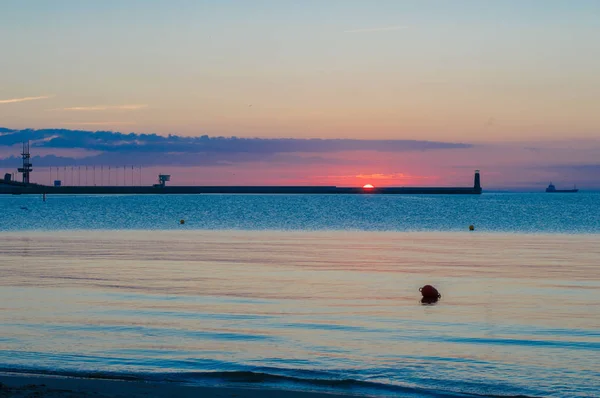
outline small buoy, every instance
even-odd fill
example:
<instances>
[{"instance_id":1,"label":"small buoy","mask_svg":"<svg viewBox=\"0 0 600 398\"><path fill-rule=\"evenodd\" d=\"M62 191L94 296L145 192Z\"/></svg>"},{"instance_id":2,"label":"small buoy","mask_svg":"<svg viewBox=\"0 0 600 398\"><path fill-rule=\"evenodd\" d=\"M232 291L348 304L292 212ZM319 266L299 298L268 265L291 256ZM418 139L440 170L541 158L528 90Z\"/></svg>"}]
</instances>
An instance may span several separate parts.
<instances>
[{"instance_id":1,"label":"small buoy","mask_svg":"<svg viewBox=\"0 0 600 398\"><path fill-rule=\"evenodd\" d=\"M418 290L421 292L424 299L435 300L441 298L441 294L439 293L437 289L430 285L426 285L422 287Z\"/></svg>"},{"instance_id":2,"label":"small buoy","mask_svg":"<svg viewBox=\"0 0 600 398\"><path fill-rule=\"evenodd\" d=\"M474 225L470 225L469 228L470 231L474 231L475 228Z\"/></svg>"},{"instance_id":3,"label":"small buoy","mask_svg":"<svg viewBox=\"0 0 600 398\"><path fill-rule=\"evenodd\" d=\"M421 304L428 305L432 305L437 303L438 302L438 298L430 298L422 297L421 302Z\"/></svg>"},{"instance_id":4,"label":"small buoy","mask_svg":"<svg viewBox=\"0 0 600 398\"><path fill-rule=\"evenodd\" d=\"M185 224L185 220L183 219L181 219L180 222L181 225Z\"/></svg>"}]
</instances>

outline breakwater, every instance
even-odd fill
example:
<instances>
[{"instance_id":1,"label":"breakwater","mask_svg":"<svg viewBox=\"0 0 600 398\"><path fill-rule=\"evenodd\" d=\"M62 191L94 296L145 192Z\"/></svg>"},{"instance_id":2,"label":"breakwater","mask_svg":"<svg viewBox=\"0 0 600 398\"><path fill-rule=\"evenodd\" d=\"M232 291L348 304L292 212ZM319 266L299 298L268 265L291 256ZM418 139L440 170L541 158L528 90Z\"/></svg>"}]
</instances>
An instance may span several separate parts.
<instances>
[{"instance_id":1,"label":"breakwater","mask_svg":"<svg viewBox=\"0 0 600 398\"><path fill-rule=\"evenodd\" d=\"M387 187L373 188L351 187L321 186L62 186L58 187L32 184L26 185L0 185L0 194L24 195L33 194L51 194L81 195L140 194L397 194L481 194L481 187Z\"/></svg>"}]
</instances>

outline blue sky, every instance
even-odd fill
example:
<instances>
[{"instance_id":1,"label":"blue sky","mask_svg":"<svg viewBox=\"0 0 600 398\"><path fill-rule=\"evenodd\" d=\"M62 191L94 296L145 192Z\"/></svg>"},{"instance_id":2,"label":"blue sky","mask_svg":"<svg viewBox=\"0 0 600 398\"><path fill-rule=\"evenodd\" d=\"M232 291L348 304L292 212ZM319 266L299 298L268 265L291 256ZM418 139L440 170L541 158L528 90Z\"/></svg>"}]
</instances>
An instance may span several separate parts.
<instances>
[{"instance_id":1,"label":"blue sky","mask_svg":"<svg viewBox=\"0 0 600 398\"><path fill-rule=\"evenodd\" d=\"M566 134L589 138L597 133L598 118L593 103L600 100L600 83L596 72L600 67L599 31L600 4L596 1L302 1L114 1L86 2L66 1L4 1L2 7L3 73L0 79L1 99L48 96L47 100L0 108L1 123L13 127L83 127L95 124L111 128L167 133L198 134L203 132L255 136L421 138L486 140L564 138ZM143 105L138 111L118 112L116 108L102 112L58 111L62 109L100 106ZM500 131L482 136L479 132L492 118Z\"/></svg>"},{"instance_id":2,"label":"blue sky","mask_svg":"<svg viewBox=\"0 0 600 398\"><path fill-rule=\"evenodd\" d=\"M0 78L0 125L14 129L55 128L167 134L281 138L346 138L350 139L425 140L488 145L521 142L550 143L595 142L599 139L600 67L600 1L253 1L3 1L0 6L3 22L0 26L2 67ZM567 149L553 158L563 163L571 161ZM503 157L522 162L515 152L506 151ZM592 160L578 157L587 164Z\"/></svg>"}]
</instances>

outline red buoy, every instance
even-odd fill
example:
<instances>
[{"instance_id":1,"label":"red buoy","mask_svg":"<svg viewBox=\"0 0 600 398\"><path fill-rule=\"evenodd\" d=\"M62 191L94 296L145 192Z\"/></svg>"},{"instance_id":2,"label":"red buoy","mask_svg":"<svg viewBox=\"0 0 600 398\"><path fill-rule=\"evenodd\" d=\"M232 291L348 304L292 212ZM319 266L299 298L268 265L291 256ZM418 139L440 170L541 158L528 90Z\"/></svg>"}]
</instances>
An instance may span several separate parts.
<instances>
[{"instance_id":1,"label":"red buoy","mask_svg":"<svg viewBox=\"0 0 600 398\"><path fill-rule=\"evenodd\" d=\"M430 285L426 285L422 287L418 290L422 293L423 298L430 299L437 299L441 298L441 294L439 293L437 289Z\"/></svg>"}]
</instances>

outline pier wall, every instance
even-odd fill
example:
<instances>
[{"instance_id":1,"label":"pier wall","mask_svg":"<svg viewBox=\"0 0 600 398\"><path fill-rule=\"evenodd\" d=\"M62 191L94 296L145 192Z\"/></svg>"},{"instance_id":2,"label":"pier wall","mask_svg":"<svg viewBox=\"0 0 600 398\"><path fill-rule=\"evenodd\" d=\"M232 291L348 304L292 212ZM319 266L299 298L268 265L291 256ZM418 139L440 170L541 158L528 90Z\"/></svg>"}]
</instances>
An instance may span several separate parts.
<instances>
[{"instance_id":1,"label":"pier wall","mask_svg":"<svg viewBox=\"0 0 600 398\"><path fill-rule=\"evenodd\" d=\"M8 194L19 195L36 194L95 195L154 194L414 194L481 194L481 188L473 187L397 187L365 188L325 186L167 186L163 187L147 186L63 186L57 187L31 184L26 186L20 185L0 185L0 194Z\"/></svg>"}]
</instances>

